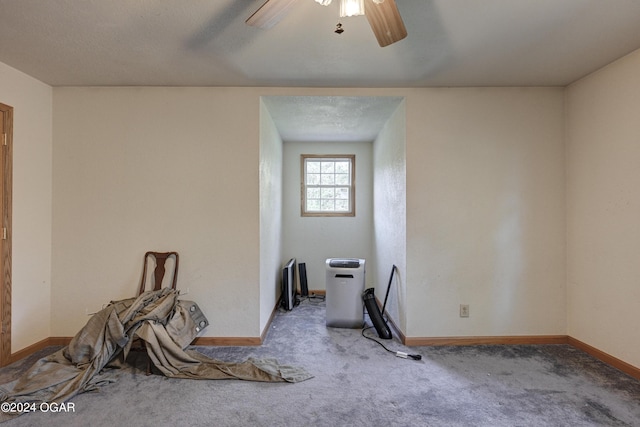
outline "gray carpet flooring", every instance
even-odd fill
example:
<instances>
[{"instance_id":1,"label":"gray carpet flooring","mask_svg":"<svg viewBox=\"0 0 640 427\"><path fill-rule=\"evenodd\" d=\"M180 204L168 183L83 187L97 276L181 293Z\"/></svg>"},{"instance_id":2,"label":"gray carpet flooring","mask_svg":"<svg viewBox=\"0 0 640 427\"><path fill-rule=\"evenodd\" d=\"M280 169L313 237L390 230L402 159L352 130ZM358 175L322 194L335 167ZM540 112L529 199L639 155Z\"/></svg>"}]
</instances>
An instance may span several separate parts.
<instances>
[{"instance_id":1,"label":"gray carpet flooring","mask_svg":"<svg viewBox=\"0 0 640 427\"><path fill-rule=\"evenodd\" d=\"M226 361L242 361L249 357L275 357L281 363L304 367L314 375L312 379L298 383L261 383L232 380L219 381L170 379L157 375L146 376L144 360L133 360L135 367L111 371L110 376L113 382L103 385L99 391L82 394L71 399L75 411L67 413L35 412L9 421L2 426L166 426L175 425L210 426L640 426L640 382L568 345L404 347L395 339L383 343L392 350L422 355L422 360L402 359L387 352L377 344L362 337L360 329L326 328L324 302L317 300L305 300L291 312L278 312L261 347L194 347L205 355ZM11 381L39 357L59 349L52 347L0 370L0 383ZM375 338L375 329L365 332Z\"/></svg>"}]
</instances>

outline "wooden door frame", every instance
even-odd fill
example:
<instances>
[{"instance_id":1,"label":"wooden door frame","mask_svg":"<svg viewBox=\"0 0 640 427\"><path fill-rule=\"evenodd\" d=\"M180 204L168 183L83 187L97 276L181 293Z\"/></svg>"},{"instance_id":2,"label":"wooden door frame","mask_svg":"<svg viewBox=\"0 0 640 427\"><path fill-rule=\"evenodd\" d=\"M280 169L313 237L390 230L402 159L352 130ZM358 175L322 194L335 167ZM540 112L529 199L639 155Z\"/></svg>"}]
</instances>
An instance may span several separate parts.
<instances>
[{"instance_id":1,"label":"wooden door frame","mask_svg":"<svg viewBox=\"0 0 640 427\"><path fill-rule=\"evenodd\" d=\"M3 119L3 133L0 137L2 170L2 188L0 188L2 212L0 212L0 264L1 268L0 275L0 366L5 366L11 362L11 303L12 263L12 170L13 122L13 107L0 103L0 109Z\"/></svg>"}]
</instances>

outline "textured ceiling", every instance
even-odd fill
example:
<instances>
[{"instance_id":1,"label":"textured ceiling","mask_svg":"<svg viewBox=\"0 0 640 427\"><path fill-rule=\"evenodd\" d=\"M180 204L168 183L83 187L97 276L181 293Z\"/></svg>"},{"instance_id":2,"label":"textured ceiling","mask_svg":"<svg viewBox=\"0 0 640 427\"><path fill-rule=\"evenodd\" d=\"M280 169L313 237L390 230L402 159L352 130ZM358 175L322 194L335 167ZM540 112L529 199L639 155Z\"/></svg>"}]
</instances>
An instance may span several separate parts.
<instances>
[{"instance_id":1,"label":"textured ceiling","mask_svg":"<svg viewBox=\"0 0 640 427\"><path fill-rule=\"evenodd\" d=\"M342 18L345 31L341 36L332 32L338 20L338 0L326 8L311 0L298 0L287 16L275 28L264 30L246 26L244 20L262 4L262 0L200 0L178 1L156 0L0 0L0 61L51 85L272 86L392 87L439 86L563 86L640 47L640 0L396 0L408 31L407 39L384 48L378 46L365 17Z\"/></svg>"},{"instance_id":2,"label":"textured ceiling","mask_svg":"<svg viewBox=\"0 0 640 427\"><path fill-rule=\"evenodd\" d=\"M391 115L397 108L402 101L402 97L354 97L332 96L271 96L262 98L284 141L357 142L368 142L373 141Z\"/></svg>"},{"instance_id":3,"label":"textured ceiling","mask_svg":"<svg viewBox=\"0 0 640 427\"><path fill-rule=\"evenodd\" d=\"M326 8L311 0L298 0L287 16L275 28L264 30L246 26L244 20L262 4L264 0L198 0L178 1L156 0L0 0L0 61L52 86L258 86L349 87L502 86L565 86L640 47L640 0L396 0L408 32L406 39L385 48L379 47L365 17L342 18L345 33L338 35L333 32L338 19L338 0Z\"/></svg>"}]
</instances>

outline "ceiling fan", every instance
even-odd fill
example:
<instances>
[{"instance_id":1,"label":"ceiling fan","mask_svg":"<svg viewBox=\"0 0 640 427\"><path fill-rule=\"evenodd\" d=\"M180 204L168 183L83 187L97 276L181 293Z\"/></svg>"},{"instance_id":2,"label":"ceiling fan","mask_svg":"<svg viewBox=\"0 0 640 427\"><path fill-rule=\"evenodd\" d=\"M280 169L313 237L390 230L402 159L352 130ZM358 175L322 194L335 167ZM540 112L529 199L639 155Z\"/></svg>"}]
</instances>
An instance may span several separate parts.
<instances>
[{"instance_id":1,"label":"ceiling fan","mask_svg":"<svg viewBox=\"0 0 640 427\"><path fill-rule=\"evenodd\" d=\"M407 31L397 8L395 0L339 0L341 8L341 17L365 14L380 46L384 47L403 39L407 36ZM265 29L273 27L288 13L290 9L298 0L268 0L245 21L247 25ZM316 2L326 6L332 0L315 0ZM337 24L339 30L342 24Z\"/></svg>"}]
</instances>

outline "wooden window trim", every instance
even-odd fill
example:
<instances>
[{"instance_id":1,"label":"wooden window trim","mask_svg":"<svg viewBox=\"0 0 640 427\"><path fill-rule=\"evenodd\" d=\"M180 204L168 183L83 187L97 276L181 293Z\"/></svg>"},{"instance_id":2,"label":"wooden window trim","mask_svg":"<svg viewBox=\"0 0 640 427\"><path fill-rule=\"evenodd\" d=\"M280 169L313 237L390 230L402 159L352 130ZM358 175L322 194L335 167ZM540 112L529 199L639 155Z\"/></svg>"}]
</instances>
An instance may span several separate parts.
<instances>
[{"instance_id":1,"label":"wooden window trim","mask_svg":"<svg viewBox=\"0 0 640 427\"><path fill-rule=\"evenodd\" d=\"M356 213L356 163L355 154L301 154L300 159L301 182L300 180L301 193L300 208L302 217L355 217ZM306 172L305 163L306 159L349 159L351 164L350 189L350 212L306 212Z\"/></svg>"}]
</instances>

